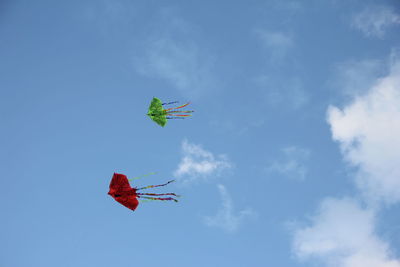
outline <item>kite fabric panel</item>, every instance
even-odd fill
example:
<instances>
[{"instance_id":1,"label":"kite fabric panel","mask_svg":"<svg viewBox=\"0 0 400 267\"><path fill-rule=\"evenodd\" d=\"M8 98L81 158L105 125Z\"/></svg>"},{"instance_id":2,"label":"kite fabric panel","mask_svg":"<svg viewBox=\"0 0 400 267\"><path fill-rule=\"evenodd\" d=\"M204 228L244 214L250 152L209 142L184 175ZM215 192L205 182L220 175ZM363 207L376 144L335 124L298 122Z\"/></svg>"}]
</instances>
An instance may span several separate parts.
<instances>
[{"instance_id":1,"label":"kite fabric panel","mask_svg":"<svg viewBox=\"0 0 400 267\"><path fill-rule=\"evenodd\" d=\"M163 105L164 106L172 104L177 103L177 101L167 103L163 103L159 98L153 97L153 98L148 109L148 111L147 115L155 122L159 125L163 127L167 124L167 120L170 119L184 119L185 117L189 117L192 115L188 113L191 113L195 111L189 111L179 110L184 107L185 107L190 104L190 102L180 106L171 108L164 109Z\"/></svg>"},{"instance_id":2,"label":"kite fabric panel","mask_svg":"<svg viewBox=\"0 0 400 267\"><path fill-rule=\"evenodd\" d=\"M139 201L137 200L137 196L136 189L131 187L128 180L126 176L122 174L114 173L109 187L109 191L108 194L113 197L116 201L133 211L138 207Z\"/></svg>"}]
</instances>

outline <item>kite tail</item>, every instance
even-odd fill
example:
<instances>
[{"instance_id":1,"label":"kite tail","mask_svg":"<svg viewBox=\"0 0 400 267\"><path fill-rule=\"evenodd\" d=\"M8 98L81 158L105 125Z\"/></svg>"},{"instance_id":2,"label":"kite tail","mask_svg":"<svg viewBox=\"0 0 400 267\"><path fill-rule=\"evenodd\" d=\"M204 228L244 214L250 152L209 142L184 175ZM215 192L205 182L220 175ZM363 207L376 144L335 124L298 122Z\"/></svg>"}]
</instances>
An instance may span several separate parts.
<instances>
[{"instance_id":1,"label":"kite tail","mask_svg":"<svg viewBox=\"0 0 400 267\"><path fill-rule=\"evenodd\" d=\"M167 114L178 113L192 113L195 111L191 110L193 111L183 111L177 110L175 111L168 111Z\"/></svg>"},{"instance_id":2,"label":"kite tail","mask_svg":"<svg viewBox=\"0 0 400 267\"><path fill-rule=\"evenodd\" d=\"M146 197L144 197L138 196L138 198L143 198L151 200L155 200L166 201L172 201L170 200L177 202L178 202L178 200L171 197L163 198Z\"/></svg>"},{"instance_id":3,"label":"kite tail","mask_svg":"<svg viewBox=\"0 0 400 267\"><path fill-rule=\"evenodd\" d=\"M136 180L142 178L152 175L157 174L155 172L151 172L151 173L136 177L134 177L127 180L129 181Z\"/></svg>"},{"instance_id":4,"label":"kite tail","mask_svg":"<svg viewBox=\"0 0 400 267\"><path fill-rule=\"evenodd\" d=\"M163 193L159 194L153 193L135 193L138 195L142 195L157 196L168 195L172 195L176 197L180 197L181 196L174 193Z\"/></svg>"},{"instance_id":5,"label":"kite tail","mask_svg":"<svg viewBox=\"0 0 400 267\"><path fill-rule=\"evenodd\" d=\"M184 117L189 117L193 115L190 114L167 114L171 116Z\"/></svg>"},{"instance_id":6,"label":"kite tail","mask_svg":"<svg viewBox=\"0 0 400 267\"><path fill-rule=\"evenodd\" d=\"M167 183L159 185L152 185L136 189L137 191L140 190L151 188L164 186L169 184L170 183L174 182L176 180L171 180L167 182Z\"/></svg>"},{"instance_id":7,"label":"kite tail","mask_svg":"<svg viewBox=\"0 0 400 267\"><path fill-rule=\"evenodd\" d=\"M172 102L166 103L162 103L162 105L168 105L177 103L180 101L174 101Z\"/></svg>"},{"instance_id":8,"label":"kite tail","mask_svg":"<svg viewBox=\"0 0 400 267\"><path fill-rule=\"evenodd\" d=\"M166 119L184 119L184 117L166 117Z\"/></svg>"},{"instance_id":9,"label":"kite tail","mask_svg":"<svg viewBox=\"0 0 400 267\"><path fill-rule=\"evenodd\" d=\"M166 111L177 109L181 109L181 108L185 107L191 103L189 102L185 104L177 107L166 109Z\"/></svg>"}]
</instances>

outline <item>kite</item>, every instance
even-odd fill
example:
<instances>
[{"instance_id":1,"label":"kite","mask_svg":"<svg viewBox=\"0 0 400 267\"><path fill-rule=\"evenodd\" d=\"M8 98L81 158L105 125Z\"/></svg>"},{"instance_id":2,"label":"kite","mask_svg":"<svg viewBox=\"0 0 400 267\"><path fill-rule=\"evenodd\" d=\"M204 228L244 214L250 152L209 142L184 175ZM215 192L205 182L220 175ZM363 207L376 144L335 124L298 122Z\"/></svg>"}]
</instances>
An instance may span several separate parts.
<instances>
[{"instance_id":1,"label":"kite","mask_svg":"<svg viewBox=\"0 0 400 267\"><path fill-rule=\"evenodd\" d=\"M148 111L147 115L155 122L159 125L163 127L167 124L167 119L183 119L187 117L191 116L191 114L187 114L195 111L188 111L178 110L185 107L190 104L190 102L183 105L177 107L164 109L164 107L162 106L173 104L179 102L177 101L166 103L162 103L162 101L155 97L152 100L150 105Z\"/></svg>"},{"instance_id":2,"label":"kite","mask_svg":"<svg viewBox=\"0 0 400 267\"><path fill-rule=\"evenodd\" d=\"M152 193L139 193L136 192L145 189L164 186L170 183L174 182L174 180L168 181L167 183L159 185L152 185L140 188L132 188L129 183L129 181L126 175L122 174L114 173L110 185L108 194L114 198L118 202L133 211L136 209L139 204L138 198L146 199L144 201L162 200L161 201L171 201L179 202L175 198L169 197L154 197L157 196L171 195L173 196L178 197L180 196L173 193L156 194Z\"/></svg>"}]
</instances>

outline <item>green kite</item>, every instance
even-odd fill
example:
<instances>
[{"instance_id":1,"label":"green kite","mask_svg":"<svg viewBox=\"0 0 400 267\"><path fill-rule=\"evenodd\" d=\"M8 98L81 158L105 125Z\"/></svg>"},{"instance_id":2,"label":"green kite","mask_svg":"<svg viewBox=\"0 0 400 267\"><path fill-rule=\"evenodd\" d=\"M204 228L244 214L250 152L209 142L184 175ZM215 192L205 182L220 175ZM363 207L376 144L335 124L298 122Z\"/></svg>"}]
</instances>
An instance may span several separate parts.
<instances>
[{"instance_id":1,"label":"green kite","mask_svg":"<svg viewBox=\"0 0 400 267\"><path fill-rule=\"evenodd\" d=\"M164 109L164 107L162 106L173 104L179 102L177 101L166 103L162 103L162 101L155 97L152 100L150 105L148 111L147 115L155 122L159 125L163 127L167 124L167 119L183 119L186 117L188 117L192 115L186 113L191 113L195 111L186 111L178 110L185 107L190 104L190 102L180 106L172 108Z\"/></svg>"}]
</instances>

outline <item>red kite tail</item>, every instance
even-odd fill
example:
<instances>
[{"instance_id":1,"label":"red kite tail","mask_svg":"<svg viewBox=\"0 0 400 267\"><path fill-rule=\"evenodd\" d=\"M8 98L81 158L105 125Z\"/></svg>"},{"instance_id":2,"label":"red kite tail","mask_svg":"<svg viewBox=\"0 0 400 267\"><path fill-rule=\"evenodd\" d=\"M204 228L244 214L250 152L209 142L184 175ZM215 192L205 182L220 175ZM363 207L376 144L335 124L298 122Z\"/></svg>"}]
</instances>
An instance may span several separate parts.
<instances>
[{"instance_id":1,"label":"red kite tail","mask_svg":"<svg viewBox=\"0 0 400 267\"><path fill-rule=\"evenodd\" d=\"M151 188L164 186L169 184L170 183L174 182L176 180L171 180L167 182L167 183L159 185L152 185L136 189L138 190L136 191L141 190Z\"/></svg>"},{"instance_id":2,"label":"red kite tail","mask_svg":"<svg viewBox=\"0 0 400 267\"><path fill-rule=\"evenodd\" d=\"M181 196L174 193L163 193L159 194L153 193L138 193L136 194L141 196L142 195L157 196L168 195L172 195L176 197L180 197Z\"/></svg>"},{"instance_id":3,"label":"red kite tail","mask_svg":"<svg viewBox=\"0 0 400 267\"><path fill-rule=\"evenodd\" d=\"M163 198L148 197L138 196L138 198L142 198L152 200L168 201L172 201L170 200L177 202L178 202L178 200L171 197Z\"/></svg>"}]
</instances>

